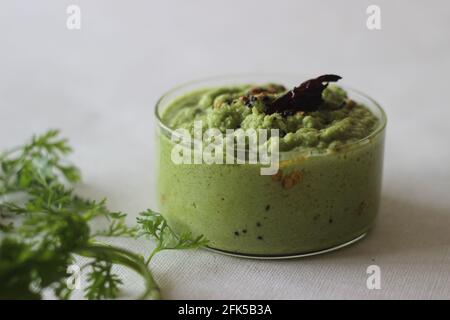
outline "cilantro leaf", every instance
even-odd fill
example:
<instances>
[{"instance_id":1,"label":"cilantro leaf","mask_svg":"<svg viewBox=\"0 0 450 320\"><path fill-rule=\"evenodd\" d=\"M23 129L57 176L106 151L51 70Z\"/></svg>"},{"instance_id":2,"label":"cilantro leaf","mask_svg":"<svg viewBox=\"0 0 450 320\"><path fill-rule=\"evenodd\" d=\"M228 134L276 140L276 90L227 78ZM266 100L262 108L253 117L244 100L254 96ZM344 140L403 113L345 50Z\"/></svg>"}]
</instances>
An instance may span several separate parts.
<instances>
[{"instance_id":1,"label":"cilantro leaf","mask_svg":"<svg viewBox=\"0 0 450 320\"><path fill-rule=\"evenodd\" d=\"M139 234L141 236L147 236L153 238L157 244L146 263L149 264L153 256L157 253L163 250L184 249L195 249L206 246L208 242L202 235L194 237L189 233L179 235L174 232L167 223L167 221L159 214L149 209L140 213L140 217L136 218L141 230Z\"/></svg>"},{"instance_id":2,"label":"cilantro leaf","mask_svg":"<svg viewBox=\"0 0 450 320\"><path fill-rule=\"evenodd\" d=\"M85 290L86 294L85 297L91 300L96 299L113 299L117 297L118 288L122 284L122 280L116 275L111 271L113 264L109 261L96 260L90 265L92 269L88 274L87 277L88 286Z\"/></svg>"}]
</instances>

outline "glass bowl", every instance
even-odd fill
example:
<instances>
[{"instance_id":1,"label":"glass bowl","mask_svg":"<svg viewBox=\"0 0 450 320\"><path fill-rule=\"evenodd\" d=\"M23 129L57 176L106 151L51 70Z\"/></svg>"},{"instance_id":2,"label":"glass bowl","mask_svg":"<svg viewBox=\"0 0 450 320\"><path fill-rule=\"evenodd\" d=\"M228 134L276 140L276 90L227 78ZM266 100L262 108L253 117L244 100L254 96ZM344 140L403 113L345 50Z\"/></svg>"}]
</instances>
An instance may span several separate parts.
<instances>
[{"instance_id":1,"label":"glass bowl","mask_svg":"<svg viewBox=\"0 0 450 320\"><path fill-rule=\"evenodd\" d=\"M189 232L195 235L204 235L209 241L210 249L223 253L242 257L272 259L290 258L314 255L342 248L362 238L373 225L378 212L381 187L386 116L382 108L372 99L359 91L345 87L350 98L365 105L379 119L377 128L368 136L358 141L353 142L336 152L318 153L289 151L279 153L279 175L260 175L260 164L176 164L170 159L174 144L170 139L175 132L162 121L162 114L174 99L194 90L204 88L253 83L258 84L279 83L290 89L310 77L294 75L244 75L219 77L195 81L176 87L161 97L156 106L155 115L157 122L157 187L158 209L175 231L181 233ZM288 176L294 172L301 173L301 182L286 190L280 182L280 176Z\"/></svg>"}]
</instances>

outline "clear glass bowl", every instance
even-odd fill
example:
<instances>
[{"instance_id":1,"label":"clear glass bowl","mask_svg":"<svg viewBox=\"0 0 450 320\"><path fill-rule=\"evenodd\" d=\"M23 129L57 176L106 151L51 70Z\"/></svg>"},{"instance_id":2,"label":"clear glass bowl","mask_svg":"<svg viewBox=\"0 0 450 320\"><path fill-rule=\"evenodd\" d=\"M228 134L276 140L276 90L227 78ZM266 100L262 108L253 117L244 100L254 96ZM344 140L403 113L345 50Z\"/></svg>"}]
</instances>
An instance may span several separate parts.
<instances>
[{"instance_id":1,"label":"clear glass bowl","mask_svg":"<svg viewBox=\"0 0 450 320\"><path fill-rule=\"evenodd\" d=\"M252 83L258 84L279 83L291 88L312 77L293 75L247 75L219 77L192 82L177 87L167 93L157 102L155 114L158 126L157 135L157 174L158 209L174 230L181 233L190 232L195 235L204 235L210 242L210 249L227 254L253 258L276 259L314 255L341 248L362 238L373 225L379 206L381 186L386 115L380 106L373 99L358 91L344 87L352 99L365 105L379 118L379 124L375 131L365 138L347 145L341 151L330 153L307 154L293 151L280 153L280 170L285 175L296 171L301 173L302 181L288 190L281 187L277 177L260 175L260 165L250 164L239 165L215 164L174 164L171 160L171 151L174 145L171 140L172 130L163 123L161 115L174 99L194 90L203 88Z\"/></svg>"}]
</instances>

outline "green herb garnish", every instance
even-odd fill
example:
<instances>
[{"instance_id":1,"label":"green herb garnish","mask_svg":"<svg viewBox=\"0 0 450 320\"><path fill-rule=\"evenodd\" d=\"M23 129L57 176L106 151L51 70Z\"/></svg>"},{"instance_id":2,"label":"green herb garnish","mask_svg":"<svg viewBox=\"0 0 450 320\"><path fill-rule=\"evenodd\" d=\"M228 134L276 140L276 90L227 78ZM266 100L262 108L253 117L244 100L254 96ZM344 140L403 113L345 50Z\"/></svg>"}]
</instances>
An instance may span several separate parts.
<instances>
[{"instance_id":1,"label":"green herb garnish","mask_svg":"<svg viewBox=\"0 0 450 320\"><path fill-rule=\"evenodd\" d=\"M76 167L66 162L65 158L72 150L65 139L59 139L57 130L51 130L43 135L33 137L30 142L22 146L0 154L0 299L41 299L44 290L49 289L59 298L68 300L73 290L67 286L68 267L74 263L76 255L91 258L81 269L89 269L86 280L85 297L89 299L112 299L117 297L122 281L112 270L112 266L116 264L130 268L140 274L145 282L145 290L139 298L146 299L160 299L160 291L149 270L148 265L155 253L165 249L181 249L196 248L206 243L202 237L193 239L189 235L177 236L168 226L162 217L149 210L141 214L139 221L140 227L128 227L125 223L125 213L113 212L106 207L106 200L97 201L81 198L74 193L72 185L80 180L80 172ZM146 235L157 240L157 246L147 259L130 251L100 242L97 237L135 237L139 235ZM92 220L104 217L109 223L106 229L92 232L91 227Z\"/></svg>"},{"instance_id":2,"label":"green herb garnish","mask_svg":"<svg viewBox=\"0 0 450 320\"><path fill-rule=\"evenodd\" d=\"M137 220L141 227L141 231L140 235L149 236L157 241L157 244L146 261L147 266L149 264L153 256L157 253L164 250L185 249L194 249L205 246L209 243L202 235L195 238L188 234L177 235L169 226L164 218L161 215L149 209L146 211L141 213Z\"/></svg>"}]
</instances>

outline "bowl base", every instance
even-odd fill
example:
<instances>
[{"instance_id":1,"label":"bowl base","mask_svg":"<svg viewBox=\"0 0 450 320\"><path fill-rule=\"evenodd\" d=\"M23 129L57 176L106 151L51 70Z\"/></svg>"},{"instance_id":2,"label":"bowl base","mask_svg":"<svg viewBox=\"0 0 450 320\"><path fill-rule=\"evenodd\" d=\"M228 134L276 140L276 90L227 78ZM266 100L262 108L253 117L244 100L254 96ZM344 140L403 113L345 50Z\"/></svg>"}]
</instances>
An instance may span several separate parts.
<instances>
[{"instance_id":1,"label":"bowl base","mask_svg":"<svg viewBox=\"0 0 450 320\"><path fill-rule=\"evenodd\" d=\"M349 246L365 237L367 233L363 233L355 238L342 244L326 249L299 254L274 255L259 255L243 254L221 250L209 247L205 247L206 250L214 252L225 255L230 256L249 259L270 260L278 260L289 259L304 258L312 256L319 255L338 250L345 247Z\"/></svg>"}]
</instances>

